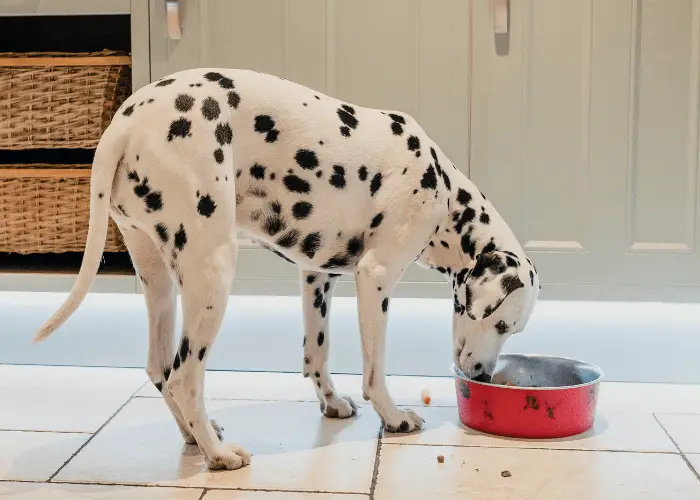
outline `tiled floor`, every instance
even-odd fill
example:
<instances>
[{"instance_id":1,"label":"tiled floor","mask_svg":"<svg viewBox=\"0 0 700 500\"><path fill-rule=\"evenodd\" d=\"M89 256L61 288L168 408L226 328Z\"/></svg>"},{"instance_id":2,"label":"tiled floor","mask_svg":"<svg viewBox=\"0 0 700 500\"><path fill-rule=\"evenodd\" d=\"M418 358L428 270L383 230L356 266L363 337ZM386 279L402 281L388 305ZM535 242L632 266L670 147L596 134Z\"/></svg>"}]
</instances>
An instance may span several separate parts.
<instances>
[{"instance_id":1,"label":"tiled floor","mask_svg":"<svg viewBox=\"0 0 700 500\"><path fill-rule=\"evenodd\" d=\"M226 438L254 452L253 463L240 471L208 472L197 447L184 445L172 418L142 370L0 366L0 499L52 499L259 500L447 499L476 498L483 500L529 499L546 500L700 500L700 386L682 386L606 383L601 389L596 427L580 437L548 441L511 440L484 435L462 427L457 416L453 384L450 379L390 377L390 391L401 405L420 406L420 391L429 386L433 400L431 407L416 408L427 420L425 431L410 435L380 435L380 421L370 406L361 405L359 416L345 421L324 419L320 414L311 383L296 374L209 372L206 392L209 413L224 426ZM359 376L335 376L339 389L361 401ZM437 455L444 455L444 463L438 463Z\"/></svg>"}]
</instances>

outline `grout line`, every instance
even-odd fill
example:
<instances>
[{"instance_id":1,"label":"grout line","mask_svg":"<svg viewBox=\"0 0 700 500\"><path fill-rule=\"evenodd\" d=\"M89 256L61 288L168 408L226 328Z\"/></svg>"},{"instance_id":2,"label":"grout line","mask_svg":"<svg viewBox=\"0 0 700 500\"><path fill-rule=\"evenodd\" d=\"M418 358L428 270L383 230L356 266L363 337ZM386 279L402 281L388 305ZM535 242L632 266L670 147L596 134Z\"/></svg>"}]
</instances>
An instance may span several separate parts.
<instances>
[{"instance_id":1,"label":"grout line","mask_svg":"<svg viewBox=\"0 0 700 500\"><path fill-rule=\"evenodd\" d=\"M209 490L208 488L203 488L202 494L200 496L198 500L202 500L205 497Z\"/></svg>"},{"instance_id":2,"label":"grout line","mask_svg":"<svg viewBox=\"0 0 700 500\"><path fill-rule=\"evenodd\" d=\"M204 497L204 494L213 491L249 492L284 493L305 493L335 495L356 496L359 498L368 498L368 493L319 490L272 489L268 488L227 488L222 486L212 487L204 487L200 485L186 485L174 484L140 483L108 482L93 482L65 481L61 480L56 482L47 483L53 485L94 486L119 487L142 488L160 488L188 490L204 489L203 493L199 500ZM46 482L41 480L13 479L0 479L0 484L9 483L47 484Z\"/></svg>"},{"instance_id":3,"label":"grout line","mask_svg":"<svg viewBox=\"0 0 700 500\"><path fill-rule=\"evenodd\" d=\"M145 382L140 385L122 405L90 436L55 472L44 482L51 483L56 476L67 466L69 462L79 454L97 435L105 426L109 424L112 420L134 397L148 382Z\"/></svg>"},{"instance_id":4,"label":"grout line","mask_svg":"<svg viewBox=\"0 0 700 500\"><path fill-rule=\"evenodd\" d=\"M374 500L375 496L376 485L377 485L380 462L380 457L382 446L383 434L384 428L384 424L381 424L378 432L377 441L377 445L374 462L373 472L370 487L369 496L369 500Z\"/></svg>"},{"instance_id":5,"label":"grout line","mask_svg":"<svg viewBox=\"0 0 700 500\"><path fill-rule=\"evenodd\" d=\"M383 444L389 446L424 447L464 448L514 450L560 451L579 452L589 452L594 453L598 452L607 453L625 453L645 455L670 455L677 456L683 453L668 451L649 451L629 450L607 449L564 448L540 447L506 446L500 445L470 445L450 444L416 443L407 443L386 442Z\"/></svg>"},{"instance_id":6,"label":"grout line","mask_svg":"<svg viewBox=\"0 0 700 500\"><path fill-rule=\"evenodd\" d=\"M91 435L93 432L83 431L73 431L53 430L39 429L41 430L29 429L8 429L0 428L0 432L12 432L35 433L62 434L77 435Z\"/></svg>"},{"instance_id":7,"label":"grout line","mask_svg":"<svg viewBox=\"0 0 700 500\"><path fill-rule=\"evenodd\" d=\"M653 413L654 418L678 450L682 459L684 460L687 466L694 475L700 482L700 472L696 470L680 447L676 441L671 435L670 433L662 423L659 419L656 413Z\"/></svg>"}]
</instances>

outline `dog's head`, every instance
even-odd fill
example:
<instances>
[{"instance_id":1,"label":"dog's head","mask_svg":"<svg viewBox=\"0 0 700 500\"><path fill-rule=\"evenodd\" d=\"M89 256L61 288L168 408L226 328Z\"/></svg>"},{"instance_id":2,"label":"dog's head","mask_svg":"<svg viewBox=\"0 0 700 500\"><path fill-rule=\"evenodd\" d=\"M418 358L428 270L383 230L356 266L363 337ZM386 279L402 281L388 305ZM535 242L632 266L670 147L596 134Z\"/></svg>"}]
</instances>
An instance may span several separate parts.
<instances>
[{"instance_id":1,"label":"dog's head","mask_svg":"<svg viewBox=\"0 0 700 500\"><path fill-rule=\"evenodd\" d=\"M490 381L504 343L512 334L520 332L525 328L539 294L539 281L535 267L527 257L504 251L490 251L477 256L472 267L464 269L454 275L453 280L454 307L453 328L454 362L468 377L482 381Z\"/></svg>"}]
</instances>

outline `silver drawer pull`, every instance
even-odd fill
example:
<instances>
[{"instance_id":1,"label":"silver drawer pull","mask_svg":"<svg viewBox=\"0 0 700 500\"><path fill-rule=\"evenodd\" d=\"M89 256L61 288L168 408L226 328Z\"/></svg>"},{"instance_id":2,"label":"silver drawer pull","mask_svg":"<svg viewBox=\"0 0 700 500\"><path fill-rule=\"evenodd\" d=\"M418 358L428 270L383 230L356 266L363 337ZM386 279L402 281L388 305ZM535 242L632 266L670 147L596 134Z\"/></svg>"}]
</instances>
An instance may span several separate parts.
<instances>
[{"instance_id":1,"label":"silver drawer pull","mask_svg":"<svg viewBox=\"0 0 700 500\"><path fill-rule=\"evenodd\" d=\"M182 29L180 17L179 0L166 0L166 16L168 37L173 40L177 40L181 39L182 33Z\"/></svg>"},{"instance_id":2,"label":"silver drawer pull","mask_svg":"<svg viewBox=\"0 0 700 500\"><path fill-rule=\"evenodd\" d=\"M509 15L509 0L493 0L493 26L494 34L504 34L508 33Z\"/></svg>"}]
</instances>

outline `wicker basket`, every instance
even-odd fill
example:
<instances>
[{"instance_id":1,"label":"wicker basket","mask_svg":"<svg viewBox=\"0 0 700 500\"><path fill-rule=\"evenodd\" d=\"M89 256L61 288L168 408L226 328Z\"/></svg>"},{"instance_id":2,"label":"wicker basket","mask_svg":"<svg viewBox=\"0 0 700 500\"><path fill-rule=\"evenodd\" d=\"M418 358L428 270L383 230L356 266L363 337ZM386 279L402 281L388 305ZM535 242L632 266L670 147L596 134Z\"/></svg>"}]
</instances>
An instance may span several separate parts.
<instances>
[{"instance_id":1,"label":"wicker basket","mask_svg":"<svg viewBox=\"0 0 700 500\"><path fill-rule=\"evenodd\" d=\"M94 148L113 115L130 92L130 56L115 51L104 51L95 53L0 53L0 149L71 148Z\"/></svg>"},{"instance_id":2,"label":"wicker basket","mask_svg":"<svg viewBox=\"0 0 700 500\"><path fill-rule=\"evenodd\" d=\"M23 254L44 253L83 252L87 237L89 218L90 165L60 165L32 164L22 165L0 166L0 252L6 252ZM111 219L104 252L126 252L121 235Z\"/></svg>"}]
</instances>

